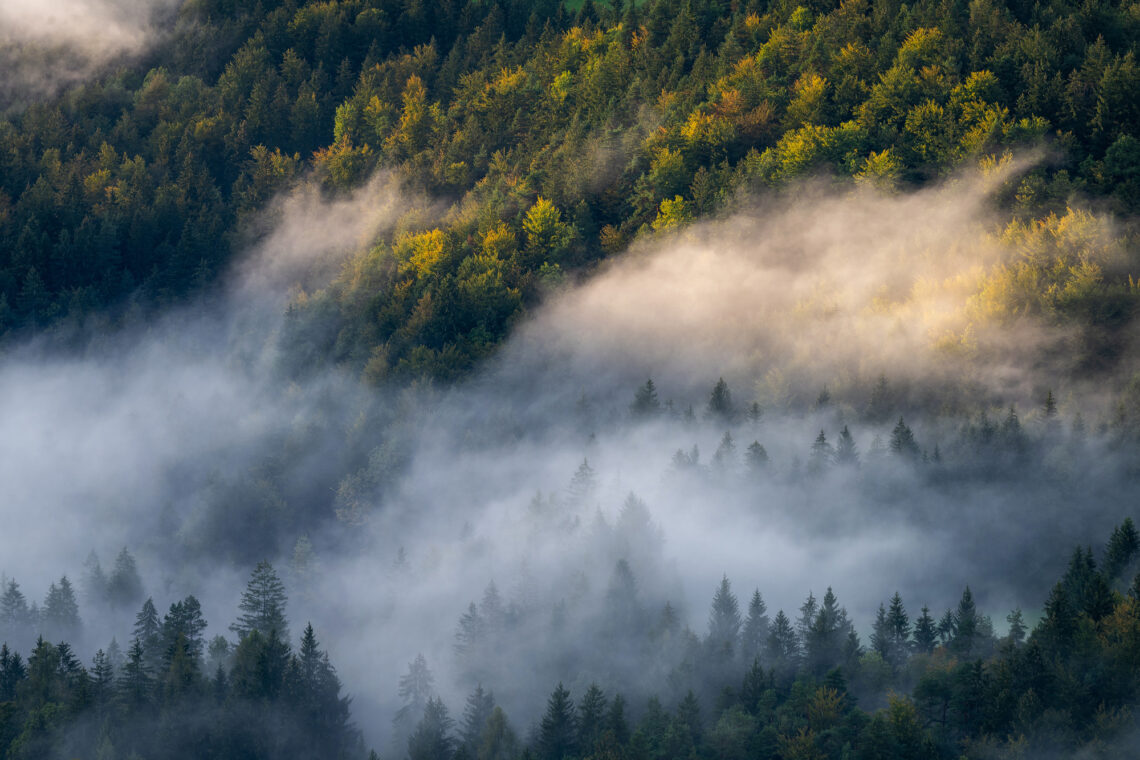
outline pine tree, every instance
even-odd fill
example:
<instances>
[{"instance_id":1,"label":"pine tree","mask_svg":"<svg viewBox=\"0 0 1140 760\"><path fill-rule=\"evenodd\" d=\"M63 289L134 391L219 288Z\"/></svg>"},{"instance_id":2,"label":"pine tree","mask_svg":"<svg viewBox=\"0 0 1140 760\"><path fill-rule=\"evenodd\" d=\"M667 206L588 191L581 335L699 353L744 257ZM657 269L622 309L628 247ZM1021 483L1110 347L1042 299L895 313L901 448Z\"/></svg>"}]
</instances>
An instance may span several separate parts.
<instances>
[{"instance_id":1,"label":"pine tree","mask_svg":"<svg viewBox=\"0 0 1140 760\"><path fill-rule=\"evenodd\" d=\"M139 640L135 639L128 651L127 658L119 675L117 689L118 696L125 708L133 714L150 702L153 682L151 672L145 661L143 647Z\"/></svg>"},{"instance_id":2,"label":"pine tree","mask_svg":"<svg viewBox=\"0 0 1140 760\"><path fill-rule=\"evenodd\" d=\"M127 609L138 603L143 595L142 584L135 561L126 548L124 547L117 556L112 571L107 580L107 597L112 606L121 609Z\"/></svg>"},{"instance_id":3,"label":"pine tree","mask_svg":"<svg viewBox=\"0 0 1140 760\"><path fill-rule=\"evenodd\" d=\"M661 410L661 404L658 398L655 386L652 379L648 379L645 384L636 391L634 400L630 407L630 413L636 419L647 419L658 416Z\"/></svg>"},{"instance_id":4,"label":"pine tree","mask_svg":"<svg viewBox=\"0 0 1140 760\"><path fill-rule=\"evenodd\" d=\"M562 760L574 756L577 752L576 736L577 730L573 706L569 693L560 682L548 700L546 712L541 720L537 745L538 755L543 760Z\"/></svg>"},{"instance_id":5,"label":"pine tree","mask_svg":"<svg viewBox=\"0 0 1140 760\"><path fill-rule=\"evenodd\" d=\"M830 443L828 442L824 431L821 430L812 445L809 457L808 466L809 472L818 473L822 471L834 459L834 451Z\"/></svg>"},{"instance_id":6,"label":"pine tree","mask_svg":"<svg viewBox=\"0 0 1140 760\"><path fill-rule=\"evenodd\" d=\"M766 612L766 605L758 589L756 589L750 601L747 615L741 633L741 655L744 662L751 662L762 654L768 634L769 621Z\"/></svg>"},{"instance_id":7,"label":"pine tree","mask_svg":"<svg viewBox=\"0 0 1140 760\"><path fill-rule=\"evenodd\" d=\"M936 625L929 613L929 607L923 606L920 617L916 620L914 630L914 636L915 648L917 652L928 654L932 652L936 643L938 634Z\"/></svg>"},{"instance_id":8,"label":"pine tree","mask_svg":"<svg viewBox=\"0 0 1140 760\"><path fill-rule=\"evenodd\" d=\"M11 652L7 644L3 642L0 646L0 703L11 702L15 700L20 683L27 677L27 670L19 652Z\"/></svg>"},{"instance_id":9,"label":"pine tree","mask_svg":"<svg viewBox=\"0 0 1140 760\"><path fill-rule=\"evenodd\" d=\"M601 737L604 727L607 705L607 699L604 693L596 683L591 683L578 705L577 720L577 746L584 755L592 754L595 746Z\"/></svg>"},{"instance_id":10,"label":"pine tree","mask_svg":"<svg viewBox=\"0 0 1140 760\"><path fill-rule=\"evenodd\" d=\"M786 673L794 670L799 660L800 650L797 635L790 620L783 611L779 610L770 627L765 647L764 660L778 671Z\"/></svg>"},{"instance_id":11,"label":"pine tree","mask_svg":"<svg viewBox=\"0 0 1140 760\"><path fill-rule=\"evenodd\" d=\"M78 637L81 626L74 590L66 575L63 575L58 584L51 584L44 605L42 616L42 623L44 630L51 638L72 641Z\"/></svg>"},{"instance_id":12,"label":"pine tree","mask_svg":"<svg viewBox=\"0 0 1140 760\"><path fill-rule=\"evenodd\" d=\"M506 716L502 709L496 705L492 711L479 738L476 760L516 760L518 743L517 738L507 721Z\"/></svg>"},{"instance_id":13,"label":"pine tree","mask_svg":"<svg viewBox=\"0 0 1140 760\"><path fill-rule=\"evenodd\" d=\"M450 735L453 723L444 704L437 698L429 698L425 705L423 715L412 735L408 740L408 760L450 760L454 742Z\"/></svg>"},{"instance_id":14,"label":"pine tree","mask_svg":"<svg viewBox=\"0 0 1140 760\"><path fill-rule=\"evenodd\" d=\"M1136 557L1140 549L1140 537L1131 518L1127 516L1122 523L1113 530L1105 551L1104 568L1104 573L1111 582L1118 579L1125 569Z\"/></svg>"},{"instance_id":15,"label":"pine tree","mask_svg":"<svg viewBox=\"0 0 1140 760\"><path fill-rule=\"evenodd\" d=\"M967 656L974 652L978 644L978 629L979 619L970 589L966 586L953 619L954 625L954 635L950 642L950 649L962 655Z\"/></svg>"},{"instance_id":16,"label":"pine tree","mask_svg":"<svg viewBox=\"0 0 1140 760\"><path fill-rule=\"evenodd\" d=\"M137 615L132 633L133 639L139 642L142 648L144 660L152 670L157 668L163 654L162 633L157 612L152 598L148 598Z\"/></svg>"},{"instance_id":17,"label":"pine tree","mask_svg":"<svg viewBox=\"0 0 1140 760\"><path fill-rule=\"evenodd\" d=\"M746 460L749 470L753 472L760 472L764 470L769 461L769 457L764 447L758 441L754 441L747 449Z\"/></svg>"},{"instance_id":18,"label":"pine tree","mask_svg":"<svg viewBox=\"0 0 1140 760\"><path fill-rule=\"evenodd\" d=\"M103 650L99 649L94 656L90 673L90 683L92 698L97 710L102 714L106 709L114 695L114 670L110 660Z\"/></svg>"},{"instance_id":19,"label":"pine tree","mask_svg":"<svg viewBox=\"0 0 1140 760\"><path fill-rule=\"evenodd\" d=\"M25 596L19 589L18 583L14 580L9 580L3 594L0 598L0 633L15 639L23 638L31 620L31 616Z\"/></svg>"},{"instance_id":20,"label":"pine tree","mask_svg":"<svg viewBox=\"0 0 1140 760\"><path fill-rule=\"evenodd\" d=\"M84 573L81 585L85 601L92 606L103 605L108 599L107 589L108 582L98 557L92 549L84 563Z\"/></svg>"},{"instance_id":21,"label":"pine tree","mask_svg":"<svg viewBox=\"0 0 1140 760\"><path fill-rule=\"evenodd\" d=\"M844 465L858 465L859 457L855 441L846 424L840 433L838 441L835 448L834 460L837 464Z\"/></svg>"},{"instance_id":22,"label":"pine tree","mask_svg":"<svg viewBox=\"0 0 1140 760\"><path fill-rule=\"evenodd\" d=\"M421 652L409 665L408 672L400 678L398 685L398 693L404 704L397 713L396 720L402 722L419 718L433 692L434 684L434 677L424 657Z\"/></svg>"},{"instance_id":23,"label":"pine tree","mask_svg":"<svg viewBox=\"0 0 1140 760\"><path fill-rule=\"evenodd\" d=\"M896 591L891 599L887 618L890 649L888 660L897 667L901 667L908 655L911 647L910 637L911 633L910 621L904 607L900 594Z\"/></svg>"},{"instance_id":24,"label":"pine tree","mask_svg":"<svg viewBox=\"0 0 1140 760\"><path fill-rule=\"evenodd\" d=\"M712 460L713 466L723 473L728 472L733 472L736 468L736 447L730 432L726 431L724 434Z\"/></svg>"},{"instance_id":25,"label":"pine tree","mask_svg":"<svg viewBox=\"0 0 1140 760\"><path fill-rule=\"evenodd\" d=\"M917 460L921 452L911 430L905 423L901 416L898 422L892 431L889 447L892 452L896 455L906 459Z\"/></svg>"},{"instance_id":26,"label":"pine tree","mask_svg":"<svg viewBox=\"0 0 1140 760\"><path fill-rule=\"evenodd\" d=\"M202 617L200 602L192 595L179 602L172 604L169 611L164 617L161 634L167 665L179 637L183 639L187 657L196 662L202 657L205 645L203 637L208 622Z\"/></svg>"},{"instance_id":27,"label":"pine tree","mask_svg":"<svg viewBox=\"0 0 1140 760\"><path fill-rule=\"evenodd\" d=\"M885 605L880 604L873 624L871 637L870 641L872 649L880 655L884 661L889 662L890 650L890 636Z\"/></svg>"},{"instance_id":28,"label":"pine tree","mask_svg":"<svg viewBox=\"0 0 1140 760\"><path fill-rule=\"evenodd\" d=\"M468 697L464 711L460 737L462 742L473 755L477 752L485 729L495 707L493 694L484 690L480 683L476 687Z\"/></svg>"},{"instance_id":29,"label":"pine tree","mask_svg":"<svg viewBox=\"0 0 1140 760\"><path fill-rule=\"evenodd\" d=\"M734 421L736 413L730 390L722 376L718 380L710 394L705 413L706 418L722 423L730 423Z\"/></svg>"},{"instance_id":30,"label":"pine tree","mask_svg":"<svg viewBox=\"0 0 1140 760\"><path fill-rule=\"evenodd\" d=\"M287 632L287 620L285 614L287 600L284 587L269 562L262 560L255 568L239 603L239 609L243 612L234 623L230 625L230 630L237 635L239 640L247 636L251 631L256 630L267 636L275 632L280 636Z\"/></svg>"},{"instance_id":31,"label":"pine tree","mask_svg":"<svg viewBox=\"0 0 1140 760\"><path fill-rule=\"evenodd\" d=\"M573 505L581 505L587 502L593 495L596 489L597 483L595 474L587 459L583 460L571 480L567 490L568 501Z\"/></svg>"},{"instance_id":32,"label":"pine tree","mask_svg":"<svg viewBox=\"0 0 1140 760\"><path fill-rule=\"evenodd\" d=\"M737 648L737 641L741 623L738 601L731 590L731 585L725 574L714 596L710 611L709 628L706 644L712 654L731 660Z\"/></svg>"},{"instance_id":33,"label":"pine tree","mask_svg":"<svg viewBox=\"0 0 1140 760\"><path fill-rule=\"evenodd\" d=\"M630 727L625 715L625 698L620 694L616 694L612 701L606 716L604 727L605 732L612 734L614 739L619 746L625 746L630 741Z\"/></svg>"},{"instance_id":34,"label":"pine tree","mask_svg":"<svg viewBox=\"0 0 1140 760\"><path fill-rule=\"evenodd\" d=\"M1053 392L1049 388L1043 406L1043 415L1047 420L1051 420L1057 416L1057 407Z\"/></svg>"},{"instance_id":35,"label":"pine tree","mask_svg":"<svg viewBox=\"0 0 1140 760\"><path fill-rule=\"evenodd\" d=\"M1009 641L1016 646L1020 645L1024 642L1027 630L1023 620L1023 615L1019 608L1013 610L1006 618L1009 625Z\"/></svg>"}]
</instances>

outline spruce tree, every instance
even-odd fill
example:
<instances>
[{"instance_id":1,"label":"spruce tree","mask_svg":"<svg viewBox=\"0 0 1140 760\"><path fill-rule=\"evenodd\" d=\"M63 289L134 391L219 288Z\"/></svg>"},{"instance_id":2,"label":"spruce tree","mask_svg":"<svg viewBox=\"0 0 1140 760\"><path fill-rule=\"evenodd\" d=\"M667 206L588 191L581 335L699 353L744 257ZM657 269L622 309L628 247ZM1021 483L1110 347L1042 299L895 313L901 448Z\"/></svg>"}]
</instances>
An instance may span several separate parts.
<instances>
[{"instance_id":1,"label":"spruce tree","mask_svg":"<svg viewBox=\"0 0 1140 760\"><path fill-rule=\"evenodd\" d=\"M755 440L748 448L745 456L749 471L760 472L764 470L769 461L769 457L763 445Z\"/></svg>"},{"instance_id":2,"label":"spruce tree","mask_svg":"<svg viewBox=\"0 0 1140 760\"><path fill-rule=\"evenodd\" d=\"M722 423L733 423L736 413L731 394L726 381L721 377L714 386L707 403L705 417L711 420Z\"/></svg>"},{"instance_id":3,"label":"spruce tree","mask_svg":"<svg viewBox=\"0 0 1140 760\"><path fill-rule=\"evenodd\" d=\"M636 419L646 419L658 416L661 410L661 404L658 398L655 386L652 379L648 379L644 385L638 388L635 394L634 400L630 407L630 413Z\"/></svg>"},{"instance_id":4,"label":"spruce tree","mask_svg":"<svg viewBox=\"0 0 1140 760\"><path fill-rule=\"evenodd\" d=\"M711 606L706 644L714 655L732 659L737 648L737 640L741 625L741 619L738 602L731 590L731 585L725 574L715 593Z\"/></svg>"},{"instance_id":5,"label":"spruce tree","mask_svg":"<svg viewBox=\"0 0 1140 760\"><path fill-rule=\"evenodd\" d=\"M538 754L541 760L564 760L576 755L578 749L576 741L577 730L573 704L568 691L559 683L548 699L546 711L541 720L537 746Z\"/></svg>"},{"instance_id":6,"label":"spruce tree","mask_svg":"<svg viewBox=\"0 0 1140 760\"><path fill-rule=\"evenodd\" d=\"M151 669L156 669L162 657L163 652L162 639L162 632L157 612L152 598L148 598L137 615L132 633L133 639L139 642L142 648L144 660Z\"/></svg>"},{"instance_id":7,"label":"spruce tree","mask_svg":"<svg viewBox=\"0 0 1140 760\"><path fill-rule=\"evenodd\" d=\"M912 432L901 416L892 432L889 445L892 452L896 455L906 459L917 460L921 452Z\"/></svg>"},{"instance_id":8,"label":"spruce tree","mask_svg":"<svg viewBox=\"0 0 1140 760\"><path fill-rule=\"evenodd\" d=\"M112 571L107 579L107 597L112 606L121 609L129 608L138 603L143 595L142 582L134 559L125 547L117 555Z\"/></svg>"},{"instance_id":9,"label":"spruce tree","mask_svg":"<svg viewBox=\"0 0 1140 760\"><path fill-rule=\"evenodd\" d=\"M247 636L251 631L256 630L267 636L275 632L282 637L287 631L287 622L285 614L287 600L284 587L269 562L262 560L255 568L239 603L239 609L243 612L234 623L230 625L230 630L236 634L239 640Z\"/></svg>"},{"instance_id":10,"label":"spruce tree","mask_svg":"<svg viewBox=\"0 0 1140 760\"><path fill-rule=\"evenodd\" d=\"M834 456L834 460L837 464L844 465L854 465L858 464L859 457L855 441L846 424L840 433L835 449Z\"/></svg>"},{"instance_id":11,"label":"spruce tree","mask_svg":"<svg viewBox=\"0 0 1140 760\"><path fill-rule=\"evenodd\" d=\"M758 589L756 589L750 601L747 615L741 630L741 652L742 660L746 663L752 662L756 658L761 655L768 635L769 620L766 614L766 605Z\"/></svg>"},{"instance_id":12,"label":"spruce tree","mask_svg":"<svg viewBox=\"0 0 1140 760\"><path fill-rule=\"evenodd\" d=\"M460 735L461 742L468 748L472 755L476 755L485 729L490 718L495 708L493 693L484 690L480 683L476 687L468 697L464 711Z\"/></svg>"},{"instance_id":13,"label":"spruce tree","mask_svg":"<svg viewBox=\"0 0 1140 760\"><path fill-rule=\"evenodd\" d=\"M914 635L915 649L919 652L928 654L932 652L937 641L938 634L936 625L929 613L929 607L923 606L920 616L915 622Z\"/></svg>"},{"instance_id":14,"label":"spruce tree","mask_svg":"<svg viewBox=\"0 0 1140 760\"><path fill-rule=\"evenodd\" d=\"M578 705L577 718L577 745L583 755L593 754L594 749L604 730L607 705L607 699L604 693L596 683L591 683Z\"/></svg>"},{"instance_id":15,"label":"spruce tree","mask_svg":"<svg viewBox=\"0 0 1140 760\"><path fill-rule=\"evenodd\" d=\"M1104 573L1111 582L1118 579L1125 569L1136 557L1140 549L1140 537L1131 518L1127 516L1122 523L1113 530L1106 548L1104 563Z\"/></svg>"}]
</instances>

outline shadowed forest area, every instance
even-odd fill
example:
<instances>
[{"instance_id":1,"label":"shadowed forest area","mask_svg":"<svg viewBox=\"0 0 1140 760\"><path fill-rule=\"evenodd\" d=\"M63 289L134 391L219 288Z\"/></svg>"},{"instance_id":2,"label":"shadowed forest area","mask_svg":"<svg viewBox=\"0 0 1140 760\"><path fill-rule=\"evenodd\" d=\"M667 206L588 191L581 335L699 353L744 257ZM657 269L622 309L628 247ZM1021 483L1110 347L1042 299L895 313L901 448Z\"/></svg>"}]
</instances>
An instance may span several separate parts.
<instances>
[{"instance_id":1,"label":"shadowed forest area","mask_svg":"<svg viewBox=\"0 0 1140 760\"><path fill-rule=\"evenodd\" d=\"M0 759L313 758L443 760L574 760L1123 757L1140 747L1140 352L1140 69L1140 5L1122 0L974 1L506 0L130 0L52 0L0 14L0 517L12 528L0 534Z\"/></svg>"}]
</instances>

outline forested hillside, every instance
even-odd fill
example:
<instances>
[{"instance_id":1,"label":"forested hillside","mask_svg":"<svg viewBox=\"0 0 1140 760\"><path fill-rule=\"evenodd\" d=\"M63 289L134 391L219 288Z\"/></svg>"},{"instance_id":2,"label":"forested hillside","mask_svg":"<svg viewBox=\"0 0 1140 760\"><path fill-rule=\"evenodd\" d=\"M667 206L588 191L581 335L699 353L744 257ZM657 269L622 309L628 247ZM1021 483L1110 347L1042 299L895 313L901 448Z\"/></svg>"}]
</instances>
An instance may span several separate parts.
<instances>
[{"instance_id":1,"label":"forested hillside","mask_svg":"<svg viewBox=\"0 0 1140 760\"><path fill-rule=\"evenodd\" d=\"M242 247L250 215L293 182L316 181L330 193L347 192L379 166L394 169L407 186L456 204L439 218L413 217L357 259L331 287L298 302L285 342L298 356L347 364L374 380L397 375L456 377L496 346L517 316L563 278L624 249L634 239L731 208L741 193L780 187L808 174L902 190L945 178L955 169L1009 149L1046 148L1042 158L1000 200L1029 231L1075 202L1126 215L1140 204L1136 50L1140 13L1129 3L953 3L804 5L718 0L660 0L631 4L585 3L575 12L552 2L401 3L377 1L242 4L204 1L184 3L170 32L145 58L46 101L14 102L0 126L0 321L16 331L138 305L152 309L213 283ZM1124 268L1048 252L1017 263L1033 297L1064 288L1108 290L1113 305L1072 316L1118 326L1129 319L1137 296Z\"/></svg>"},{"instance_id":2,"label":"forested hillside","mask_svg":"<svg viewBox=\"0 0 1140 760\"><path fill-rule=\"evenodd\" d=\"M0 484L0 759L311 758L417 760L797 760L1124 757L1140 742L1140 173L1140 4L1135 0L843 0L441 0L82 0L0 8Z\"/></svg>"}]
</instances>

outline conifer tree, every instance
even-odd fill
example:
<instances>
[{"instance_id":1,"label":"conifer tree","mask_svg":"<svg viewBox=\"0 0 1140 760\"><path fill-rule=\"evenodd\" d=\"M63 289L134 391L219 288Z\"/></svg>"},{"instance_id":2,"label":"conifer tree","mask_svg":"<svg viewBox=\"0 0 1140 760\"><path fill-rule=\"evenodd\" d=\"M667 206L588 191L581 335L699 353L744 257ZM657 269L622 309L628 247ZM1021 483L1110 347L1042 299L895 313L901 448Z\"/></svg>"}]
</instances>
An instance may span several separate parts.
<instances>
[{"instance_id":1,"label":"conifer tree","mask_svg":"<svg viewBox=\"0 0 1140 760\"><path fill-rule=\"evenodd\" d=\"M584 755L592 754L596 745L600 738L605 727L606 710L608 701L604 693L596 683L591 684L578 704L577 717L577 746Z\"/></svg>"},{"instance_id":2,"label":"conifer tree","mask_svg":"<svg viewBox=\"0 0 1140 760\"><path fill-rule=\"evenodd\" d=\"M927 654L932 652L937 641L938 634L937 627L929 612L929 608L924 605L920 615L915 624L914 633L915 651Z\"/></svg>"},{"instance_id":3,"label":"conifer tree","mask_svg":"<svg viewBox=\"0 0 1140 760\"><path fill-rule=\"evenodd\" d=\"M1110 581L1118 579L1127 566L1135 559L1140 549L1140 537L1131 518L1127 516L1122 523L1113 530L1106 548L1104 563L1104 573Z\"/></svg>"},{"instance_id":4,"label":"conifer tree","mask_svg":"<svg viewBox=\"0 0 1140 760\"><path fill-rule=\"evenodd\" d=\"M538 755L541 760L563 760L575 756L578 749L576 741L577 729L573 705L568 691L559 683L548 699L546 711L541 720L537 745Z\"/></svg>"},{"instance_id":5,"label":"conifer tree","mask_svg":"<svg viewBox=\"0 0 1140 760\"><path fill-rule=\"evenodd\" d=\"M901 416L892 431L889 446L891 451L896 455L906 459L917 460L921 452L912 432Z\"/></svg>"},{"instance_id":6,"label":"conifer tree","mask_svg":"<svg viewBox=\"0 0 1140 760\"><path fill-rule=\"evenodd\" d=\"M706 418L722 423L733 423L736 413L731 394L726 381L721 376L718 380L710 394L705 413Z\"/></svg>"},{"instance_id":7,"label":"conifer tree","mask_svg":"<svg viewBox=\"0 0 1140 760\"><path fill-rule=\"evenodd\" d=\"M712 461L714 467L723 473L735 471L736 466L736 447L730 432L726 431L723 436L717 449L714 454Z\"/></svg>"},{"instance_id":8,"label":"conifer tree","mask_svg":"<svg viewBox=\"0 0 1140 760\"><path fill-rule=\"evenodd\" d=\"M112 570L107 579L106 593L108 601L117 609L128 609L137 603L143 597L143 589L141 579L134 559L124 546L117 556Z\"/></svg>"},{"instance_id":9,"label":"conifer tree","mask_svg":"<svg viewBox=\"0 0 1140 760\"><path fill-rule=\"evenodd\" d=\"M762 654L768 634L769 622L766 612L766 605L758 589L756 589L750 601L747 615L741 631L741 657L744 662L751 662Z\"/></svg>"},{"instance_id":10,"label":"conifer tree","mask_svg":"<svg viewBox=\"0 0 1140 760\"><path fill-rule=\"evenodd\" d=\"M239 603L239 608L242 613L234 623L230 625L230 629L240 640L256 629L266 636L275 632L280 636L287 631L287 620L285 614L287 600L284 587L269 562L262 560L255 568Z\"/></svg>"},{"instance_id":11,"label":"conifer tree","mask_svg":"<svg viewBox=\"0 0 1140 760\"><path fill-rule=\"evenodd\" d=\"M1027 630L1023 620L1022 611L1018 608L1010 612L1006 619L1009 625L1009 632L1008 637L1010 642L1016 646L1020 645L1024 642Z\"/></svg>"},{"instance_id":12,"label":"conifer tree","mask_svg":"<svg viewBox=\"0 0 1140 760\"><path fill-rule=\"evenodd\" d=\"M427 700L422 717L408 741L408 760L450 760L454 745L454 741L450 734L453 723L443 702L438 698L432 697Z\"/></svg>"},{"instance_id":13,"label":"conifer tree","mask_svg":"<svg viewBox=\"0 0 1140 760\"><path fill-rule=\"evenodd\" d=\"M741 624L741 619L738 602L731 590L731 585L725 574L715 593L711 606L706 644L712 654L731 660L738 648L737 642Z\"/></svg>"},{"instance_id":14,"label":"conifer tree","mask_svg":"<svg viewBox=\"0 0 1140 760\"><path fill-rule=\"evenodd\" d=\"M826 438L825 432L821 429L811 448L808 464L809 471L813 473L819 473L832 461L835 455L833 448Z\"/></svg>"},{"instance_id":15,"label":"conifer tree","mask_svg":"<svg viewBox=\"0 0 1140 760\"><path fill-rule=\"evenodd\" d=\"M657 416L661 410L661 404L658 398L655 386L652 379L648 379L644 385L638 388L635 394L634 400L630 407L630 413L636 419L647 419Z\"/></svg>"},{"instance_id":16,"label":"conifer tree","mask_svg":"<svg viewBox=\"0 0 1140 760\"><path fill-rule=\"evenodd\" d=\"M472 755L476 754L488 722L495 708L493 693L484 690L480 683L476 687L468 697L464 711L462 725L460 731L460 739L463 745L467 746Z\"/></svg>"},{"instance_id":17,"label":"conifer tree","mask_svg":"<svg viewBox=\"0 0 1140 760\"><path fill-rule=\"evenodd\" d=\"M852 435L849 430L846 424L840 433L835 449L834 455L834 459L837 464L844 465L854 465L858 464L859 457L856 444Z\"/></svg>"},{"instance_id":18,"label":"conifer tree","mask_svg":"<svg viewBox=\"0 0 1140 760\"><path fill-rule=\"evenodd\" d=\"M45 632L52 638L70 641L76 639L79 634L81 624L74 589L65 574L57 584L51 584L44 605L42 615L42 625Z\"/></svg>"},{"instance_id":19,"label":"conifer tree","mask_svg":"<svg viewBox=\"0 0 1140 760\"><path fill-rule=\"evenodd\" d=\"M769 457L764 447L758 441L754 441L748 448L746 454L746 460L749 470L753 472L759 472L763 471L769 461Z\"/></svg>"},{"instance_id":20,"label":"conifer tree","mask_svg":"<svg viewBox=\"0 0 1140 760\"><path fill-rule=\"evenodd\" d=\"M480 736L475 760L516 760L518 741L514 732L508 724L505 713L500 707L496 706L492 711Z\"/></svg>"},{"instance_id":21,"label":"conifer tree","mask_svg":"<svg viewBox=\"0 0 1140 760\"><path fill-rule=\"evenodd\" d=\"M149 667L153 670L157 668L163 654L162 637L162 632L157 612L152 598L148 598L137 615L132 633L133 639L139 642L142 649L144 659Z\"/></svg>"}]
</instances>

